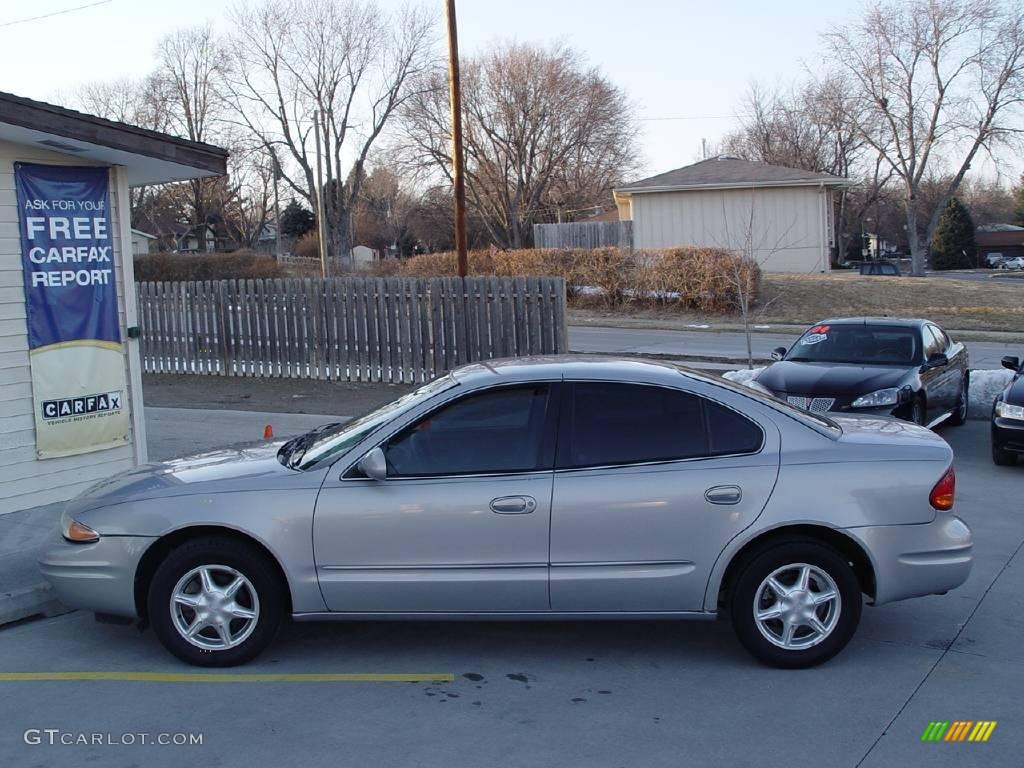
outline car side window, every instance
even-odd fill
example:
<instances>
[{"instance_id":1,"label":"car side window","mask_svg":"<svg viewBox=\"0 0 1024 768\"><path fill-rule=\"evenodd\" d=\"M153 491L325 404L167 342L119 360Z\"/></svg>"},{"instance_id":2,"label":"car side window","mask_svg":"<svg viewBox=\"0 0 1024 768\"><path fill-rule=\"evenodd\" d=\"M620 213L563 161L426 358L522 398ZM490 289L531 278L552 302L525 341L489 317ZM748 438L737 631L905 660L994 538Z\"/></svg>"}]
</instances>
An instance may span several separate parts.
<instances>
[{"instance_id":1,"label":"car side window","mask_svg":"<svg viewBox=\"0 0 1024 768\"><path fill-rule=\"evenodd\" d=\"M687 459L759 450L763 439L760 428L745 417L693 394L658 386L603 382L578 382L570 385L571 395L563 408L562 426L559 434L557 467L564 468L621 465Z\"/></svg>"},{"instance_id":2,"label":"car side window","mask_svg":"<svg viewBox=\"0 0 1024 768\"><path fill-rule=\"evenodd\" d=\"M549 388L547 384L491 390L462 398L429 414L391 438L383 448L387 462L389 477L412 477L522 472L551 468L551 459L542 457Z\"/></svg>"}]
</instances>

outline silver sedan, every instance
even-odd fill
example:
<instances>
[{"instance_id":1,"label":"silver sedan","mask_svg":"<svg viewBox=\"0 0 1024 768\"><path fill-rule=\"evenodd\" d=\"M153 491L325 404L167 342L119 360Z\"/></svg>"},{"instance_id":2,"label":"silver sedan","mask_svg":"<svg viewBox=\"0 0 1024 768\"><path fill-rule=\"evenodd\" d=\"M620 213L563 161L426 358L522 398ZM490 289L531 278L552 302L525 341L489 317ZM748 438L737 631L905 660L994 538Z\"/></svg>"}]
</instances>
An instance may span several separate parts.
<instances>
[{"instance_id":1,"label":"silver sedan","mask_svg":"<svg viewBox=\"0 0 1024 768\"><path fill-rule=\"evenodd\" d=\"M330 424L282 444L216 452L139 468L97 485L67 505L59 536L40 564L63 603L103 614L147 621L169 651L193 665L220 666L244 663L269 645L282 620L427 619L730 618L740 641L757 659L781 667L808 667L834 657L854 635L865 597L873 605L951 590L966 581L973 560L969 527L952 512L955 481L950 446L926 428L882 417L816 417L752 390L666 364L628 360L552 357L482 363L461 368L349 424Z\"/></svg>"}]
</instances>

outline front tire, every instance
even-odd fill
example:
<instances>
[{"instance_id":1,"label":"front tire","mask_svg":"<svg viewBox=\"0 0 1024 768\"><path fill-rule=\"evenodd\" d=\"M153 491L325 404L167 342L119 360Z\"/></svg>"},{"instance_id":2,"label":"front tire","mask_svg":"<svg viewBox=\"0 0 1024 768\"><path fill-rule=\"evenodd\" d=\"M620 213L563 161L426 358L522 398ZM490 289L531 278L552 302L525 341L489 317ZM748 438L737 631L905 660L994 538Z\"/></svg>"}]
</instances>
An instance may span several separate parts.
<instances>
[{"instance_id":1,"label":"front tire","mask_svg":"<svg viewBox=\"0 0 1024 768\"><path fill-rule=\"evenodd\" d=\"M1016 464L1016 454L1000 447L997 443L992 442L992 456L994 464L1001 466L1012 466Z\"/></svg>"},{"instance_id":2,"label":"front tire","mask_svg":"<svg viewBox=\"0 0 1024 768\"><path fill-rule=\"evenodd\" d=\"M778 543L753 556L739 574L731 595L730 608L734 630L743 646L759 661L775 667L791 669L812 667L829 660L843 649L852 637L859 622L862 604L860 585L850 564L839 552L822 543L808 540Z\"/></svg>"},{"instance_id":3,"label":"front tire","mask_svg":"<svg viewBox=\"0 0 1024 768\"><path fill-rule=\"evenodd\" d=\"M264 553L251 544L231 538L212 537L189 541L171 551L157 569L150 586L147 605L150 622L158 638L167 650L189 664L206 667L223 667L249 662L270 644L280 624L285 605L284 588L276 568Z\"/></svg>"}]
</instances>

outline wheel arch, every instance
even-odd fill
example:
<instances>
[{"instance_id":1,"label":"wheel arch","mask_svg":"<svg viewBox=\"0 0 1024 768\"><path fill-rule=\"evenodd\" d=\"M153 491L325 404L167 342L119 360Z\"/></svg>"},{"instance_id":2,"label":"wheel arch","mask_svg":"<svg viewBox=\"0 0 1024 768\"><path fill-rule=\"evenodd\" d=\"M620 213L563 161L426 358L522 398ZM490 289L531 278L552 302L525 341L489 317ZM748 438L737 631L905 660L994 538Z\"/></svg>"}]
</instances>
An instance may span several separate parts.
<instances>
[{"instance_id":1,"label":"wheel arch","mask_svg":"<svg viewBox=\"0 0 1024 768\"><path fill-rule=\"evenodd\" d=\"M844 556L853 569L863 593L874 599L876 592L876 579L875 568L869 555L859 542L842 531L824 525L811 523L801 523L778 527L762 532L746 541L731 555L716 584L714 573L705 599L706 609L714 611L726 604L736 579L743 569L757 554L776 544L794 541L812 541L829 545Z\"/></svg>"},{"instance_id":2,"label":"wheel arch","mask_svg":"<svg viewBox=\"0 0 1024 768\"><path fill-rule=\"evenodd\" d=\"M207 537L229 538L247 543L261 552L274 567L280 580L286 605L286 613L292 613L292 598L289 580L279 560L264 543L252 535L234 528L215 525L196 525L182 528L169 532L154 541L142 556L136 569L133 587L136 612L139 617L145 619L149 615L147 605L149 588L157 569L170 552L182 544L195 539Z\"/></svg>"}]
</instances>

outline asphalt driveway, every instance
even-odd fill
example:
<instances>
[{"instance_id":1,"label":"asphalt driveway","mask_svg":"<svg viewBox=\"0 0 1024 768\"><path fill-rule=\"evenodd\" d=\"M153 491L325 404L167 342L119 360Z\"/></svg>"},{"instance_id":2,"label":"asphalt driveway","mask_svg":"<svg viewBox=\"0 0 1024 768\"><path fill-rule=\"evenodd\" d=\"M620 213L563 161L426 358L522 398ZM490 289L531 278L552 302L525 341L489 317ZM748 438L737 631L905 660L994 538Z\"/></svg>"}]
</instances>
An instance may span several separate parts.
<instances>
[{"instance_id":1,"label":"asphalt driveway","mask_svg":"<svg viewBox=\"0 0 1024 768\"><path fill-rule=\"evenodd\" d=\"M266 656L230 674L443 673L453 675L451 682L184 682L110 681L0 682L0 766L148 765L221 765L542 766L894 766L1018 766L1024 749L1024 643L1024 520L1019 501L1024 468L996 468L988 458L987 424L975 422L944 432L957 452L959 512L975 529L977 562L968 584L952 593L866 610L858 636L840 656L821 668L790 673L757 666L737 644L727 623L362 623L288 626ZM161 650L151 632L97 624L88 614L77 613L0 629L0 672L79 671L193 673ZM28 745L22 734L31 727L75 734L202 733L203 745ZM931 720L998 720L988 743L921 743L921 735Z\"/></svg>"}]
</instances>

